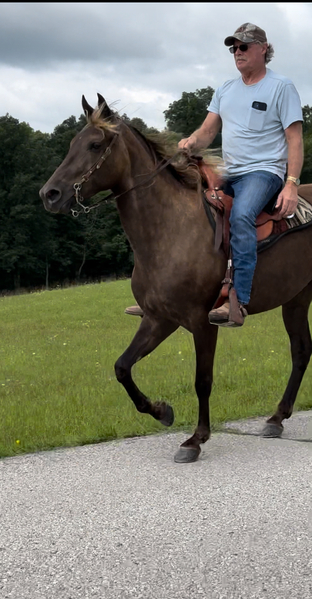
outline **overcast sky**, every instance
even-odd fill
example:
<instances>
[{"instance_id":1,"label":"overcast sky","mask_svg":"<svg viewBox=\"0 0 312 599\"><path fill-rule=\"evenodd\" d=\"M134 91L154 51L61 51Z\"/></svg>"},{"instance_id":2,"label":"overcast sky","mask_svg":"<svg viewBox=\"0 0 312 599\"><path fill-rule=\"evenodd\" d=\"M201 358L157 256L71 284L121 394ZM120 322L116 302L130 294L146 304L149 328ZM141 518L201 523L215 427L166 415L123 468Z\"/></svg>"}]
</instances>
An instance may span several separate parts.
<instances>
[{"instance_id":1,"label":"overcast sky","mask_svg":"<svg viewBox=\"0 0 312 599\"><path fill-rule=\"evenodd\" d=\"M165 126L163 113L174 100L180 99L183 91L190 92L209 86L215 89L226 80L239 76L233 58L223 40L245 22L255 23L264 29L275 50L275 55L268 67L290 78L296 86L303 106L312 104L312 3L170 3L122 3L116 2L104 3L15 3L1 3L0 36L0 116L9 115L21 121L25 121L35 130L49 132L72 115L79 117L82 112L81 97L83 93L91 106L96 104L98 91L121 114L126 113L130 118L139 117L149 126L162 130Z\"/></svg>"}]
</instances>

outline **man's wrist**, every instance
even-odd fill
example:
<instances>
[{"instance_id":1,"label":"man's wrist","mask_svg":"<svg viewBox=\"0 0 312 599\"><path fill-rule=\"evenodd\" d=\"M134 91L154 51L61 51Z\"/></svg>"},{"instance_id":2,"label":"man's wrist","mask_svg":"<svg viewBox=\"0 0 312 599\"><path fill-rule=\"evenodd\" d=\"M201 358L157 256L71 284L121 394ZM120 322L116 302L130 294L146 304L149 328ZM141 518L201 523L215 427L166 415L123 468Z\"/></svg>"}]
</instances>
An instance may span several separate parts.
<instances>
[{"instance_id":1,"label":"man's wrist","mask_svg":"<svg viewBox=\"0 0 312 599\"><path fill-rule=\"evenodd\" d=\"M300 184L300 179L292 176L288 175L286 179L286 182L290 182L294 184L298 187Z\"/></svg>"}]
</instances>

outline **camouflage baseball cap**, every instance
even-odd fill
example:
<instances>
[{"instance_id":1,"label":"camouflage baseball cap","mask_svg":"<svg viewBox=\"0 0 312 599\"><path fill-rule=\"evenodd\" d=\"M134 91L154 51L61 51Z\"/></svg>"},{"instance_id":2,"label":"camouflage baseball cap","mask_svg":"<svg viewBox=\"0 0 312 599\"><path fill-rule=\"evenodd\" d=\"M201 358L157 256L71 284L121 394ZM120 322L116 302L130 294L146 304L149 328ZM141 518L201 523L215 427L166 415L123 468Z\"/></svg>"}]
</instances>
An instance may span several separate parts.
<instances>
[{"instance_id":1,"label":"camouflage baseball cap","mask_svg":"<svg viewBox=\"0 0 312 599\"><path fill-rule=\"evenodd\" d=\"M233 46L235 41L238 40L244 43L248 43L257 42L263 43L267 42L267 39L265 31L259 27L251 23L244 23L235 31L233 35L228 37L224 41L225 46Z\"/></svg>"}]
</instances>

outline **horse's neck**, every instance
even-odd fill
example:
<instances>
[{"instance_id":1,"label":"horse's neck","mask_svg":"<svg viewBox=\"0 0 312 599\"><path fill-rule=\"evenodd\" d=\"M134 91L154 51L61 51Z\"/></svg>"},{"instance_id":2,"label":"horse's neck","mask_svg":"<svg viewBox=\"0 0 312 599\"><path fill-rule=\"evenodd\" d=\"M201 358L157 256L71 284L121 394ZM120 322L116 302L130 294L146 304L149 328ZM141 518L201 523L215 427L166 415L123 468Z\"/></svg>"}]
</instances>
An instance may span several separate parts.
<instances>
[{"instance_id":1,"label":"horse's neck","mask_svg":"<svg viewBox=\"0 0 312 599\"><path fill-rule=\"evenodd\" d=\"M127 144L129 164L127 169L131 176L126 176L122 182L123 195L117 200L118 210L123 228L134 251L139 252L143 257L148 246L155 254L161 252L163 247L167 250L171 243L182 248L192 235L193 239L202 236L206 239L213 236L212 230L205 215L200 189L190 189L179 181L167 168L157 173L157 165L148 149L144 147L138 139L126 140ZM131 187L135 188L127 192Z\"/></svg>"}]
</instances>

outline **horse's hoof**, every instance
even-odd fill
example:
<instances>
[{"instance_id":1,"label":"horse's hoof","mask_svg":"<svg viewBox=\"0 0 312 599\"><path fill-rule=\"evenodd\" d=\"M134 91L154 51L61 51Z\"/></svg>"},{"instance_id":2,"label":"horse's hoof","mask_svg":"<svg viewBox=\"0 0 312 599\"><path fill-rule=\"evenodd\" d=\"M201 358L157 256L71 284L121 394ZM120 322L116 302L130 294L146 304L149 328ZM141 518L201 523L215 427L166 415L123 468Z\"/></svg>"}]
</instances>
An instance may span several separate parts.
<instances>
[{"instance_id":1,"label":"horse's hoof","mask_svg":"<svg viewBox=\"0 0 312 599\"><path fill-rule=\"evenodd\" d=\"M261 434L262 437L272 438L276 438L281 436L283 429L284 428L282 424L278 424L271 422L267 422L264 427Z\"/></svg>"},{"instance_id":2,"label":"horse's hoof","mask_svg":"<svg viewBox=\"0 0 312 599\"><path fill-rule=\"evenodd\" d=\"M180 447L174 457L174 461L177 463L188 463L195 462L197 459L201 451L200 447L196 448L186 447Z\"/></svg>"},{"instance_id":3,"label":"horse's hoof","mask_svg":"<svg viewBox=\"0 0 312 599\"><path fill-rule=\"evenodd\" d=\"M174 412L171 406L170 405L166 405L166 410L164 416L160 419L160 423L168 427L172 425L174 421Z\"/></svg>"}]
</instances>

